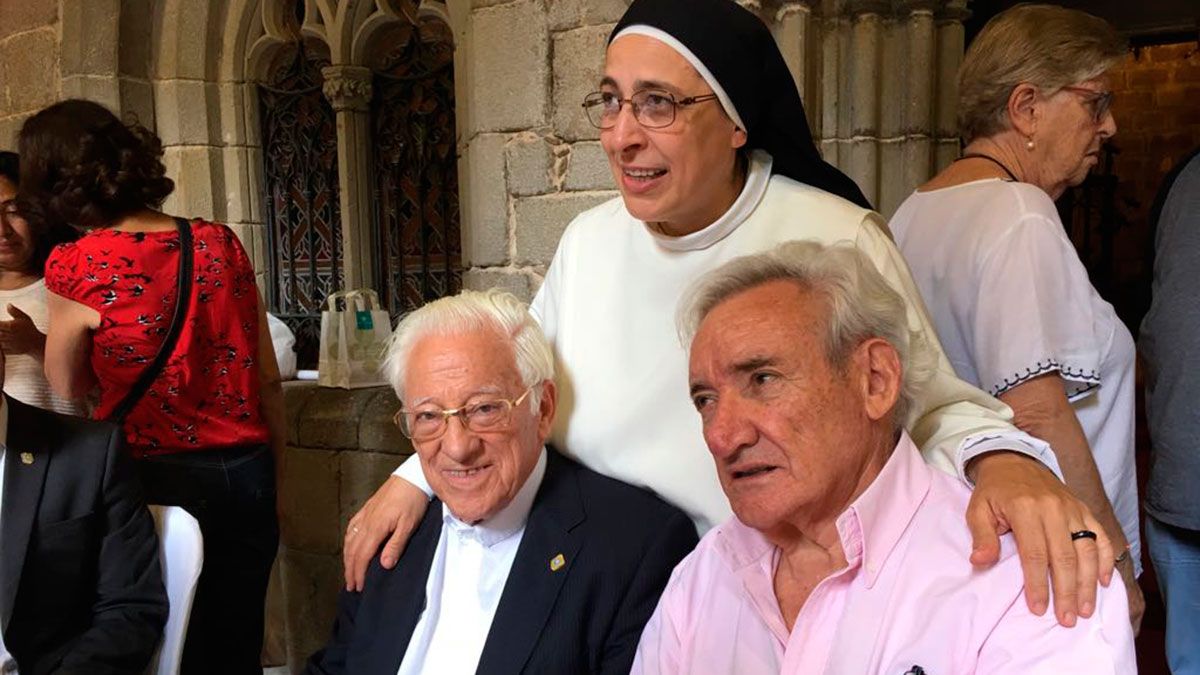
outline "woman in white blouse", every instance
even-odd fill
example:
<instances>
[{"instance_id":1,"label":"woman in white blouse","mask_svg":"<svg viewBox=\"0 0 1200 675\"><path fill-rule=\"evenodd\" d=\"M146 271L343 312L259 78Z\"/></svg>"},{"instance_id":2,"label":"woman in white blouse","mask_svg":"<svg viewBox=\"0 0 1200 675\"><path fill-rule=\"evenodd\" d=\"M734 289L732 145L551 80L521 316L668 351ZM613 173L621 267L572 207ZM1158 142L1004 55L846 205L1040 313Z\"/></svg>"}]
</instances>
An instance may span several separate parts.
<instances>
[{"instance_id":1,"label":"woman in white blouse","mask_svg":"<svg viewBox=\"0 0 1200 675\"><path fill-rule=\"evenodd\" d=\"M52 392L44 373L44 349L48 324L47 291L43 278L43 265L50 250L56 244L74 238L74 231L65 225L53 233L34 233L27 221L19 215L15 200L19 178L19 159L14 152L0 152L0 347L4 353L4 392L24 403L63 414L86 416L88 412L83 401L64 398Z\"/></svg>"},{"instance_id":2,"label":"woman in white blouse","mask_svg":"<svg viewBox=\"0 0 1200 675\"><path fill-rule=\"evenodd\" d=\"M1068 486L1097 514L1112 540L1130 601L1131 618L1136 630L1145 606L1135 578L1140 570L1134 448L1134 341L1109 304L1098 295L1064 230L1053 202L1069 187L1080 184L1098 161L1101 145L1115 134L1108 72L1127 55L1124 41L1107 22L1082 12L1048 5L1025 5L1005 11L990 21L969 48L960 70L960 129L967 144L962 157L907 198L889 224L925 300L946 353L959 375L1011 405L1017 426L1052 444Z\"/></svg>"}]
</instances>

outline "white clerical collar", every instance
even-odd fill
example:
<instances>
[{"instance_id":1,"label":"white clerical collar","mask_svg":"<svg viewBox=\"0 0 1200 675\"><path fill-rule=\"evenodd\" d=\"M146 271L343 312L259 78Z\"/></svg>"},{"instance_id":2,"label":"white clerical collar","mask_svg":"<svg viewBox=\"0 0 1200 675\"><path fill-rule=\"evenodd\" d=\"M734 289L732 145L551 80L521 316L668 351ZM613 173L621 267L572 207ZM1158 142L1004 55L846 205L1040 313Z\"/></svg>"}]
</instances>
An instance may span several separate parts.
<instances>
[{"instance_id":1,"label":"white clerical collar","mask_svg":"<svg viewBox=\"0 0 1200 675\"><path fill-rule=\"evenodd\" d=\"M447 506L443 502L443 515L444 525L463 535L477 538L485 547L490 547L512 536L524 528L534 500L544 477L547 461L547 451L543 446L535 466L516 496L502 509L492 517L474 525L468 524L460 520L452 514Z\"/></svg>"},{"instance_id":2,"label":"white clerical collar","mask_svg":"<svg viewBox=\"0 0 1200 675\"><path fill-rule=\"evenodd\" d=\"M648 231L663 248L674 251L702 250L720 241L737 229L756 209L767 189L770 179L773 160L770 154L762 150L754 150L751 154L745 184L739 196L727 211L712 224L696 232L676 237L670 236L657 231L654 227L644 223Z\"/></svg>"}]
</instances>

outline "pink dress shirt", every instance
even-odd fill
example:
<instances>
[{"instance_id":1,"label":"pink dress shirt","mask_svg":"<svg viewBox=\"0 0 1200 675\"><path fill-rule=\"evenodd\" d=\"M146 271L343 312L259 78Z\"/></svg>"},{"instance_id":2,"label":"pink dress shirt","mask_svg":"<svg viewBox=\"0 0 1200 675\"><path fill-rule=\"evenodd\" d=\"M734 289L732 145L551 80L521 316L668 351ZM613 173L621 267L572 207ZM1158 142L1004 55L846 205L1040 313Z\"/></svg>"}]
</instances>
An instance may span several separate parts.
<instances>
[{"instance_id":1,"label":"pink dress shirt","mask_svg":"<svg viewBox=\"0 0 1200 675\"><path fill-rule=\"evenodd\" d=\"M817 584L788 633L774 593L773 579L780 552L759 533L733 518L708 533L689 556L678 565L641 639L632 672L638 674L721 674L931 675L1073 673L1093 675L1137 673L1124 586L1118 582L1099 590L1096 614L1069 629L1059 626L1052 611L1040 617L1029 612L1023 595L1023 575L1011 536L1002 537L1001 562L987 569L975 569L968 560L972 542L963 516L971 493L955 479L927 466L906 433L874 483L838 518L837 527L848 565Z\"/></svg>"}]
</instances>

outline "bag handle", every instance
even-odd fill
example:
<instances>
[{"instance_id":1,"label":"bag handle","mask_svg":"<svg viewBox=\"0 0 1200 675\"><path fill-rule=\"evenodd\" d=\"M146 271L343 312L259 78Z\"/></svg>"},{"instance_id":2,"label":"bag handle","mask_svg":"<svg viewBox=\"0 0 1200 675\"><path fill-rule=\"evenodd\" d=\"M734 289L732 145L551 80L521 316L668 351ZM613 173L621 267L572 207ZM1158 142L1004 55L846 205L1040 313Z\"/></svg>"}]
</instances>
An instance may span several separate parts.
<instances>
[{"instance_id":1,"label":"bag handle","mask_svg":"<svg viewBox=\"0 0 1200 675\"><path fill-rule=\"evenodd\" d=\"M341 291L338 291L331 293L327 296L326 303L327 311L333 312L337 311L337 301L346 297L346 293Z\"/></svg>"},{"instance_id":2,"label":"bag handle","mask_svg":"<svg viewBox=\"0 0 1200 675\"><path fill-rule=\"evenodd\" d=\"M175 222L179 232L180 252L178 271L176 304L170 327L154 359L142 372L132 387L106 420L121 425L127 416L143 397L164 368L167 361L174 351L190 304L193 273L193 247L190 223L186 219L175 217Z\"/></svg>"},{"instance_id":3,"label":"bag handle","mask_svg":"<svg viewBox=\"0 0 1200 675\"><path fill-rule=\"evenodd\" d=\"M377 293L371 289L357 289L346 291L339 291L331 293L327 296L325 303L327 311L334 312L339 311L336 303L340 300L344 302L346 311L353 311L360 307L364 310L378 310L382 309Z\"/></svg>"},{"instance_id":4,"label":"bag handle","mask_svg":"<svg viewBox=\"0 0 1200 675\"><path fill-rule=\"evenodd\" d=\"M360 307L364 311L381 310L381 305L377 293L372 289L356 289L344 293L347 310L350 310L352 301L357 301L353 304L356 309Z\"/></svg>"}]
</instances>

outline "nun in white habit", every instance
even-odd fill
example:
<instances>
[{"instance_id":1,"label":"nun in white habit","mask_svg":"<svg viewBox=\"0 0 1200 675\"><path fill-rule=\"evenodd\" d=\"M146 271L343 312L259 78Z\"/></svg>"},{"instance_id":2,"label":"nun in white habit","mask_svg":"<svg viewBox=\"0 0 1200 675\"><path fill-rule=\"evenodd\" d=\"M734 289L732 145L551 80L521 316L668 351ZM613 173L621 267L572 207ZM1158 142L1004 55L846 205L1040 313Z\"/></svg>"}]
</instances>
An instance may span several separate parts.
<instances>
[{"instance_id":1,"label":"nun in white habit","mask_svg":"<svg viewBox=\"0 0 1200 675\"><path fill-rule=\"evenodd\" d=\"M552 439L555 448L600 473L650 489L692 515L701 534L732 514L702 437L700 420L687 395L687 358L674 326L675 305L691 281L731 258L767 250L784 241L853 242L908 302L911 329L921 336L939 370L916 402L906 426L928 462L977 486L967 517L976 543L972 561L986 565L999 557L998 533L1013 529L1025 565L1029 608L1040 615L1049 604L1047 573L1051 576L1057 616L1066 626L1091 613L1097 580L1111 578L1113 554L1101 527L1055 475L1058 469L1049 446L1013 428L1009 408L957 378L941 349L907 269L884 225L853 181L821 159L810 134L798 91L770 32L758 17L730 0L635 0L611 35L599 89L585 98L582 110L597 127L621 196L578 215L567 227L532 308L558 355L560 409ZM428 487L416 457L406 461L349 523L344 551L347 587L360 587L367 565L383 541L382 564L391 568L426 506ZM1095 530L1099 539L1071 539L1072 531ZM482 443L478 461L487 463L487 443Z\"/></svg>"}]
</instances>

